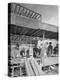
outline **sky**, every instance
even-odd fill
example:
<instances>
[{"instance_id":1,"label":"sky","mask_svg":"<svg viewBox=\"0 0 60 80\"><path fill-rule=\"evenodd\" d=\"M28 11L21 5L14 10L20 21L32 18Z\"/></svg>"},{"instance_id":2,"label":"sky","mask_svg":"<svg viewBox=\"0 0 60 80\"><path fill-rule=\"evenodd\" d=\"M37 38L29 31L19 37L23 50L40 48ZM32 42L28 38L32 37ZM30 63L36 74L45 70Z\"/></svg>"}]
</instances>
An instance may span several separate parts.
<instances>
[{"instance_id":1,"label":"sky","mask_svg":"<svg viewBox=\"0 0 60 80\"><path fill-rule=\"evenodd\" d=\"M21 4L22 6L27 7L27 8L32 10L42 15L42 22L45 23L54 25L58 26L58 6L52 5L45 5L37 4L39 5L35 4Z\"/></svg>"}]
</instances>

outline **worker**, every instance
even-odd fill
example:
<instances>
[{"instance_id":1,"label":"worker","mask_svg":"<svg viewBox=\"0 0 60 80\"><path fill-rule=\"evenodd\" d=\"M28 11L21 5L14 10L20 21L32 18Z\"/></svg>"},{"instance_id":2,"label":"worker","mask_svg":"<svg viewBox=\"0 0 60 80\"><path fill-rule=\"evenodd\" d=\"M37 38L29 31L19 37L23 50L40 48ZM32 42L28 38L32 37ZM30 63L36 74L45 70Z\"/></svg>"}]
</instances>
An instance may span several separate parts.
<instances>
[{"instance_id":1,"label":"worker","mask_svg":"<svg viewBox=\"0 0 60 80\"><path fill-rule=\"evenodd\" d=\"M35 46L33 49L33 57L36 58L37 58L38 53L38 49L36 45Z\"/></svg>"},{"instance_id":2,"label":"worker","mask_svg":"<svg viewBox=\"0 0 60 80\"><path fill-rule=\"evenodd\" d=\"M21 57L24 57L25 55L25 48L23 48L20 52Z\"/></svg>"},{"instance_id":3,"label":"worker","mask_svg":"<svg viewBox=\"0 0 60 80\"><path fill-rule=\"evenodd\" d=\"M52 42L49 42L48 51L47 52L47 56L50 57L52 55L53 51L53 49Z\"/></svg>"},{"instance_id":4,"label":"worker","mask_svg":"<svg viewBox=\"0 0 60 80\"><path fill-rule=\"evenodd\" d=\"M29 49L27 49L26 53L26 57L29 58Z\"/></svg>"},{"instance_id":5,"label":"worker","mask_svg":"<svg viewBox=\"0 0 60 80\"><path fill-rule=\"evenodd\" d=\"M19 57L19 44L17 43L15 47L12 49L11 56L12 58L16 58Z\"/></svg>"},{"instance_id":6,"label":"worker","mask_svg":"<svg viewBox=\"0 0 60 80\"><path fill-rule=\"evenodd\" d=\"M54 49L54 54L57 55L58 53L58 45L57 43Z\"/></svg>"},{"instance_id":7,"label":"worker","mask_svg":"<svg viewBox=\"0 0 60 80\"><path fill-rule=\"evenodd\" d=\"M47 56L48 46L48 42L45 42L44 47L44 56L46 57Z\"/></svg>"}]
</instances>

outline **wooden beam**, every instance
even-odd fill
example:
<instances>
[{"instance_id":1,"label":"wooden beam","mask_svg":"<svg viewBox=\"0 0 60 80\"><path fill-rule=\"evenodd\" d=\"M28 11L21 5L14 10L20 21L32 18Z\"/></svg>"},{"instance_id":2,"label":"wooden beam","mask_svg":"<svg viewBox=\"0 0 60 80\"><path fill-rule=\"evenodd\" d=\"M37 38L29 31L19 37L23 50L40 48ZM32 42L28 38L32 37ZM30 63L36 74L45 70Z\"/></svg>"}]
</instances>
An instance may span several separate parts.
<instances>
[{"instance_id":1,"label":"wooden beam","mask_svg":"<svg viewBox=\"0 0 60 80\"><path fill-rule=\"evenodd\" d=\"M20 7L21 6L17 5L16 13L19 14L19 11Z\"/></svg>"},{"instance_id":2,"label":"wooden beam","mask_svg":"<svg viewBox=\"0 0 60 80\"><path fill-rule=\"evenodd\" d=\"M32 68L30 64L30 61L27 59L25 59L25 63L26 71L28 76L34 76L35 75Z\"/></svg>"},{"instance_id":3,"label":"wooden beam","mask_svg":"<svg viewBox=\"0 0 60 80\"><path fill-rule=\"evenodd\" d=\"M35 14L34 11L33 14L31 15L32 19Z\"/></svg>"},{"instance_id":4,"label":"wooden beam","mask_svg":"<svg viewBox=\"0 0 60 80\"><path fill-rule=\"evenodd\" d=\"M19 16L21 12L21 7L20 5L19 12Z\"/></svg>"},{"instance_id":5,"label":"wooden beam","mask_svg":"<svg viewBox=\"0 0 60 80\"><path fill-rule=\"evenodd\" d=\"M30 10L28 10L29 12L28 11L27 17L29 17L30 12Z\"/></svg>"},{"instance_id":6,"label":"wooden beam","mask_svg":"<svg viewBox=\"0 0 60 80\"><path fill-rule=\"evenodd\" d=\"M34 19L36 19L38 15L37 13L34 17Z\"/></svg>"},{"instance_id":7,"label":"wooden beam","mask_svg":"<svg viewBox=\"0 0 60 80\"><path fill-rule=\"evenodd\" d=\"M39 14L38 19L41 18L41 14L40 16Z\"/></svg>"},{"instance_id":8,"label":"wooden beam","mask_svg":"<svg viewBox=\"0 0 60 80\"><path fill-rule=\"evenodd\" d=\"M31 10L29 15L30 19L33 13Z\"/></svg>"},{"instance_id":9,"label":"wooden beam","mask_svg":"<svg viewBox=\"0 0 60 80\"><path fill-rule=\"evenodd\" d=\"M27 16L27 9L25 7L26 11L25 12L25 16Z\"/></svg>"},{"instance_id":10,"label":"wooden beam","mask_svg":"<svg viewBox=\"0 0 60 80\"><path fill-rule=\"evenodd\" d=\"M24 10L24 6L23 9L21 13L22 17L23 16L25 15Z\"/></svg>"},{"instance_id":11,"label":"wooden beam","mask_svg":"<svg viewBox=\"0 0 60 80\"><path fill-rule=\"evenodd\" d=\"M32 18L33 12L28 16L31 18Z\"/></svg>"},{"instance_id":12,"label":"wooden beam","mask_svg":"<svg viewBox=\"0 0 60 80\"><path fill-rule=\"evenodd\" d=\"M25 17L27 12L27 11L24 7L24 11L23 12Z\"/></svg>"},{"instance_id":13,"label":"wooden beam","mask_svg":"<svg viewBox=\"0 0 60 80\"><path fill-rule=\"evenodd\" d=\"M36 12L33 17L32 17L33 19L35 15L36 17Z\"/></svg>"},{"instance_id":14,"label":"wooden beam","mask_svg":"<svg viewBox=\"0 0 60 80\"><path fill-rule=\"evenodd\" d=\"M23 7L21 7L19 13L19 15L21 15L23 10Z\"/></svg>"}]
</instances>

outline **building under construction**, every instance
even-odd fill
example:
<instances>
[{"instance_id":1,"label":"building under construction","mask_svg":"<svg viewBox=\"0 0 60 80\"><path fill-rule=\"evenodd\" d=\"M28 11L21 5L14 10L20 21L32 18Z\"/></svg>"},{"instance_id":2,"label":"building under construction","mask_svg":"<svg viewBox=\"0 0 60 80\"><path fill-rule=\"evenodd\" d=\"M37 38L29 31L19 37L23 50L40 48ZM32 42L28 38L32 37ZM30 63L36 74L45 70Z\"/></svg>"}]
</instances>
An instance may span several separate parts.
<instances>
[{"instance_id":1,"label":"building under construction","mask_svg":"<svg viewBox=\"0 0 60 80\"><path fill-rule=\"evenodd\" d=\"M53 25L45 23L42 22L42 14L36 12L32 10L28 9L28 7L21 6L23 5L21 4L13 3L9 3L8 6L8 76L14 77L23 76L34 76L47 75L58 74L59 72L58 73L59 67L59 62L58 45L58 26Z\"/></svg>"}]
</instances>

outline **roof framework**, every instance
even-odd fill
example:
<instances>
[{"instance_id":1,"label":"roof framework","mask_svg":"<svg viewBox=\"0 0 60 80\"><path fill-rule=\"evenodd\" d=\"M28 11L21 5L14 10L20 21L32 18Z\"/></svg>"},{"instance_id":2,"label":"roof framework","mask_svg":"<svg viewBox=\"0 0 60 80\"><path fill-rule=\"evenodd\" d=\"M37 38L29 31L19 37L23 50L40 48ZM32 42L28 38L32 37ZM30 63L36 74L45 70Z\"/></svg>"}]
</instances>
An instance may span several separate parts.
<instances>
[{"instance_id":1,"label":"roof framework","mask_svg":"<svg viewBox=\"0 0 60 80\"><path fill-rule=\"evenodd\" d=\"M24 16L35 19L41 19L41 14L40 14L29 9L25 7L20 5L21 4L12 3L11 6L11 12L18 15L23 16Z\"/></svg>"}]
</instances>

